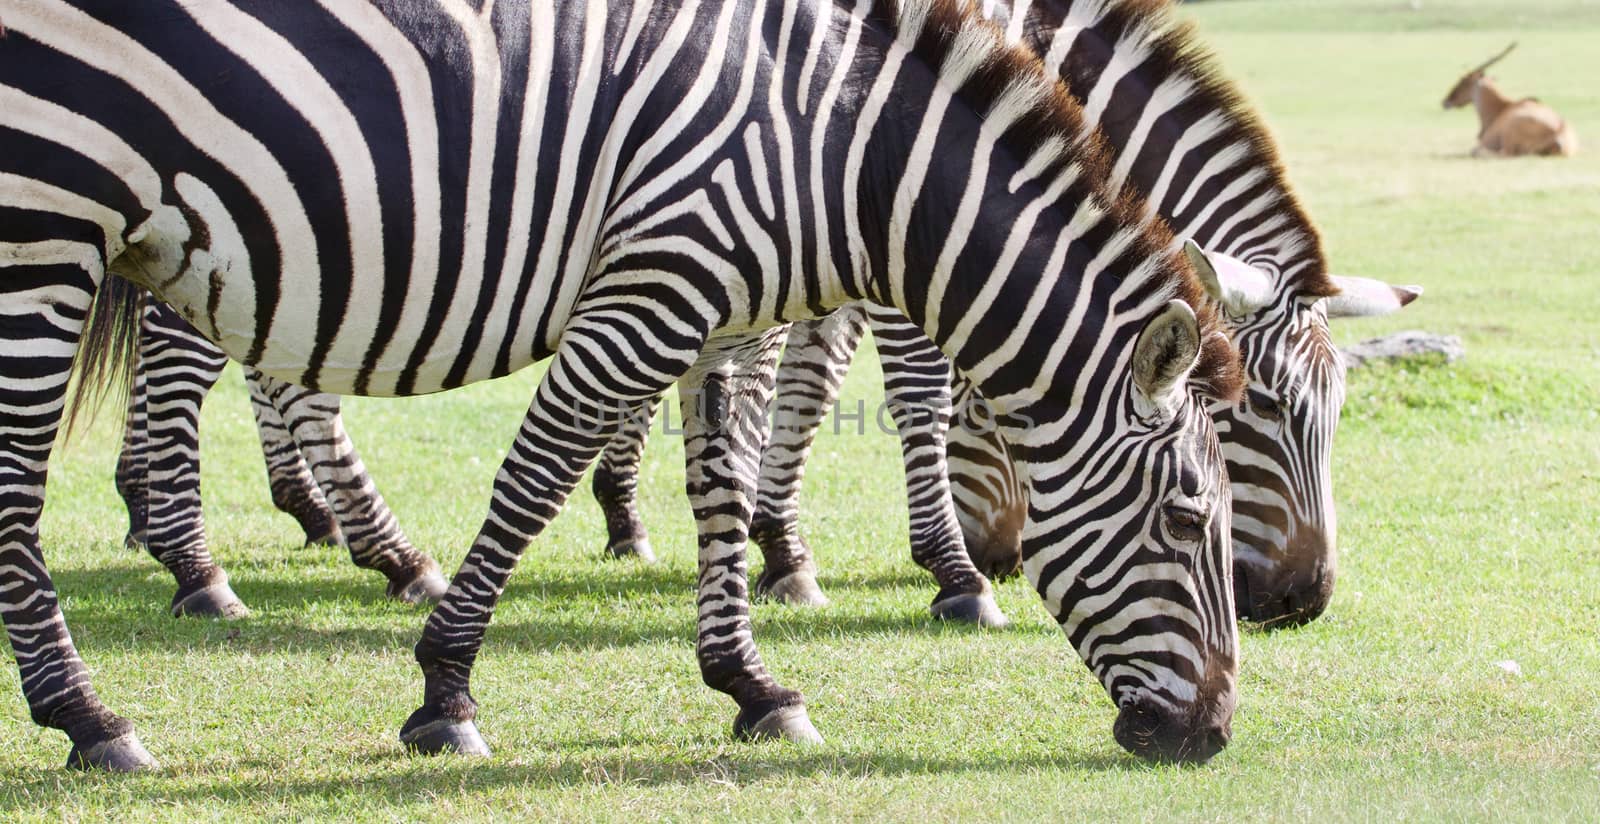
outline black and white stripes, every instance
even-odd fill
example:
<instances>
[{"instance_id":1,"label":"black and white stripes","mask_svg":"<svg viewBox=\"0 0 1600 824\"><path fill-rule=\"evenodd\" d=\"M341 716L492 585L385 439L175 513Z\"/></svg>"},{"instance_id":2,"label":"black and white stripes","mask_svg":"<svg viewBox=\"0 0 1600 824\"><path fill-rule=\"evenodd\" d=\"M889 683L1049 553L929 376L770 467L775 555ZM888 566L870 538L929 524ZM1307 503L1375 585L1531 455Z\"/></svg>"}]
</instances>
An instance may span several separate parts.
<instances>
[{"instance_id":1,"label":"black and white stripes","mask_svg":"<svg viewBox=\"0 0 1600 824\"><path fill-rule=\"evenodd\" d=\"M0 173L32 186L26 205L5 203L0 310L23 321L7 327L7 351L37 351L38 389L0 392L0 427L20 433L0 450L23 483L0 524L2 569L38 573L4 580L7 624L37 719L70 732L82 762L121 768L143 764L127 726L95 700L58 616L34 534L49 443L88 299L109 270L153 290L227 353L270 376L325 391L406 394L442 390L554 357L496 480L487 521L416 646L426 690L401 738L418 750L480 749L468 679L496 601L517 561L631 410L686 374L702 413L689 458L692 497L701 527L699 658L704 679L736 700L740 735L813 737L799 693L780 687L761 663L751 636L742 562L756 463L749 410L771 386L760 376L783 323L868 298L909 316L995 404L1029 494L1023 566L1068 636L1120 707L1117 740L1146 757L1208 758L1226 743L1237 666L1228 574L1228 493L1204 398L1237 391L1237 357L1168 234L1104 185L1111 170L1077 107L1029 51L1011 48L968 8L941 0L832 4L771 0L671 5L600 1L544 9L497 1L145 4L4 0L0 87L44 115L0 120ZM0 359L9 388L24 366ZM36 289L60 292L47 308Z\"/></svg>"},{"instance_id":2,"label":"black and white stripes","mask_svg":"<svg viewBox=\"0 0 1600 824\"><path fill-rule=\"evenodd\" d=\"M143 546L173 574L179 586L172 603L173 614L207 617L240 617L248 610L229 585L227 575L207 550L200 500L199 417L201 400L220 375L227 357L166 306L152 301L143 308L139 326L140 354L116 481L130 515L129 546ZM370 478L343 429L337 396L311 392L252 372L246 375L260 431L274 503L300 520L308 541L344 543L357 565L384 573L391 597L414 603L438 597L445 585L436 562L410 544Z\"/></svg>"},{"instance_id":3,"label":"black and white stripes","mask_svg":"<svg viewBox=\"0 0 1600 824\"><path fill-rule=\"evenodd\" d=\"M1240 616L1271 623L1310 620L1326 606L1333 582L1335 523L1330 475L1332 436L1343 394L1341 368L1327 335L1327 316L1393 311L1415 294L1361 278L1330 278L1315 229L1290 190L1269 134L1162 0L988 0L983 11L1055 68L1115 154L1109 179L1203 248L1214 291L1243 350L1251 387L1244 400L1214 405L1235 496L1238 605ZM939 401L928 395L931 418L900 428L908 449L907 482L912 494L912 555L935 574L941 587L934 614L970 618L999 614L940 611L948 592L984 599L960 547L982 571L1002 576L1020 563L1020 533L1026 504L1020 480L990 422L973 418L989 411L970 385L958 381L962 425L948 436L950 494L963 539L914 526L949 522L952 503L943 491L945 463L912 460L913 444L944 438ZM791 335L778 385L779 422L763 464L757 535L768 561L762 579L775 596L800 604L826 601L814 578L815 563L798 530L798 498L809 443L861 333L842 320L802 321ZM897 356L884 364L892 403L898 386L932 385L948 373L948 365L924 344L919 327L888 315L874 319L875 336ZM1378 299L1327 298L1338 290ZM640 447L617 445L614 453L636 453ZM629 472L611 465L608 477L620 478Z\"/></svg>"}]
</instances>

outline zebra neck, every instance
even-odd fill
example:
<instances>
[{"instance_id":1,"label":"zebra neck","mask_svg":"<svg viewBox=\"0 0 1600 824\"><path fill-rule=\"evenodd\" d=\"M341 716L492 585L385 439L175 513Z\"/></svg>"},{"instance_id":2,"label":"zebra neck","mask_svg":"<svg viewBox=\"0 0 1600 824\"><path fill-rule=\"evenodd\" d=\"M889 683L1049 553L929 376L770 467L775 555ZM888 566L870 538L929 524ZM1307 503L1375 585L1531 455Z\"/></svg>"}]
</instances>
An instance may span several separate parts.
<instances>
[{"instance_id":1,"label":"zebra neck","mask_svg":"<svg viewBox=\"0 0 1600 824\"><path fill-rule=\"evenodd\" d=\"M1074 135L1033 140L1046 107L1072 104L1054 97L1055 86L1004 85L987 98L971 95L958 67L930 64L899 43L862 41L879 52L870 84L849 104L858 127L836 155L843 157L842 199L853 285L868 299L899 309L927 333L1003 412L1021 412L1045 401L1058 418L1084 397L1074 389L1091 353L1119 352L1132 344L1139 322L1178 292L1162 251L1169 237L1137 211L1112 200L1101 186L1103 161L1093 143Z\"/></svg>"},{"instance_id":2,"label":"zebra neck","mask_svg":"<svg viewBox=\"0 0 1600 824\"><path fill-rule=\"evenodd\" d=\"M1110 180L1147 200L1149 210L1167 220L1176 236L1192 238L1206 248L1247 260L1278 276L1282 289L1314 295L1327 293L1326 264L1317 231L1293 193L1278 157L1274 139L1232 83L1222 77L1187 25L1177 19L1170 4L1140 0L1019 0L996 3L991 15L1006 26L1008 37L1034 49L1065 82L1070 93L1083 105L1086 118L1101 130L1115 158ZM1224 216L1208 206L1226 200L1238 204ZM1198 199L1191 194L1207 187L1226 196Z\"/></svg>"}]
</instances>

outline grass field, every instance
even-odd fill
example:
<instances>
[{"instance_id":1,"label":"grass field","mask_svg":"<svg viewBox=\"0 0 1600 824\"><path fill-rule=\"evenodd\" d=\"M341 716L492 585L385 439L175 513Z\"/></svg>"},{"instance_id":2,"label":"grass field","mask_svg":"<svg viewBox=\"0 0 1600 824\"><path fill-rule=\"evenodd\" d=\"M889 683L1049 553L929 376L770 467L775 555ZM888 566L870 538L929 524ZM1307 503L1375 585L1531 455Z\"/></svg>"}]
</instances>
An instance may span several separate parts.
<instances>
[{"instance_id":1,"label":"grass field","mask_svg":"<svg viewBox=\"0 0 1600 824\"><path fill-rule=\"evenodd\" d=\"M1463 336L1466 361L1354 372L1336 453L1342 573L1329 614L1303 630L1245 636L1234 744L1204 768L1151 767L1124 754L1110 738L1114 709L1023 582L999 588L1014 628L990 633L932 624L924 611L933 589L908 557L896 440L887 436L824 435L807 490L806 528L835 604L821 612L760 605L756 631L767 662L783 682L804 691L827 744L818 750L731 742L732 703L701 685L693 657L693 541L678 442L659 437L647 454L644 508L661 564L600 563L604 532L595 505L582 492L528 554L501 605L474 678L481 728L497 754L488 762L404 757L394 735L422 692L410 653L424 613L385 602L380 577L355 571L339 549L297 549L294 523L271 510L242 383L226 376L206 409L205 500L212 545L254 617L227 625L166 618L172 580L150 557L120 549L125 520L112 486L115 412L53 464L43 537L73 631L108 705L132 719L165 770L131 778L62 772L65 736L32 725L14 682L0 709L0 820L479 819L700 819L724 817L1064 820L1592 819L1600 804L1600 282L1600 1L1213 0L1184 7L1277 132L1297 187L1320 226L1338 271L1426 285L1425 298L1395 318L1338 327L1341 342L1405 327ZM410 401L350 400L346 417L371 471L415 542L453 570L484 514L489 482L530 396L533 374ZM1508 91L1538 95L1572 120L1591 149L1575 160L1469 161L1475 118L1437 105L1462 70L1515 39L1522 45L1498 72ZM863 357L845 395L877 402L876 363Z\"/></svg>"}]
</instances>

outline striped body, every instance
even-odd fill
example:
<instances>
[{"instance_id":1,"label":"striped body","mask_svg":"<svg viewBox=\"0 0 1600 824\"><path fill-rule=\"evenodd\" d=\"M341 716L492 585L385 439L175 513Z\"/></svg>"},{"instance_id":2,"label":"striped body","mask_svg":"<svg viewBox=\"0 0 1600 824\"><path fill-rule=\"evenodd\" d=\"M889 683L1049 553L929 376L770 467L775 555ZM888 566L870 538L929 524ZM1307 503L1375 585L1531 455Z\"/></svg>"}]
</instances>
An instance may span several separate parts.
<instances>
[{"instance_id":1,"label":"striped body","mask_svg":"<svg viewBox=\"0 0 1600 824\"><path fill-rule=\"evenodd\" d=\"M783 324L866 298L909 316L997 406L1029 495L1023 567L1079 653L1119 706L1117 740L1146 757L1208 758L1226 743L1237 669L1229 576L1227 484L1204 398L1236 391L1236 353L1201 301L1201 285L1162 227L1108 194L1099 143L1038 61L955 4L922 0L842 6L800 2L571 3L529 18L529 6L495 2L145 3L5 0L0 58L0 181L5 183L0 310L14 318L5 345L28 350L35 383L0 393L1 461L17 468L0 542L5 561L7 624L36 720L67 730L83 763L116 766L132 732L96 700L56 609L34 530L58 410L91 296L115 319L130 305L105 276L118 273L157 293L226 353L272 377L324 391L403 395L442 390L554 357L495 482L488 518L417 645L425 698L401 736L419 750L478 749L468 679L495 604L517 560L622 423L619 417L684 377L689 494L700 528L698 655L704 679L738 703L741 735L808 737L802 699L765 671L750 631L743 550L754 502L759 423ZM91 321L86 352L104 350L108 326Z\"/></svg>"}]
</instances>

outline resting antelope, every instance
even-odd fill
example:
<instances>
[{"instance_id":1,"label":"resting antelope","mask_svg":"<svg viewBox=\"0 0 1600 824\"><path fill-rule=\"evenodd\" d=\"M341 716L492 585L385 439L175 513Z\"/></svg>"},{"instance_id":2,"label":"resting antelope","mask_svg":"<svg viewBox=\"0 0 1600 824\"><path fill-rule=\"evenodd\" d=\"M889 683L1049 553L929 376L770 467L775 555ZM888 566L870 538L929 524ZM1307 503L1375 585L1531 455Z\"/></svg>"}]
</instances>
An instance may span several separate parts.
<instances>
[{"instance_id":1,"label":"resting antelope","mask_svg":"<svg viewBox=\"0 0 1600 824\"><path fill-rule=\"evenodd\" d=\"M1507 49L1462 77L1443 101L1444 108L1451 109L1473 104L1481 120L1478 141L1472 152L1473 156L1574 155L1578 148L1576 132L1553 109L1534 98L1512 99L1505 96L1485 73L1487 69L1510 53L1517 43L1512 43Z\"/></svg>"}]
</instances>

